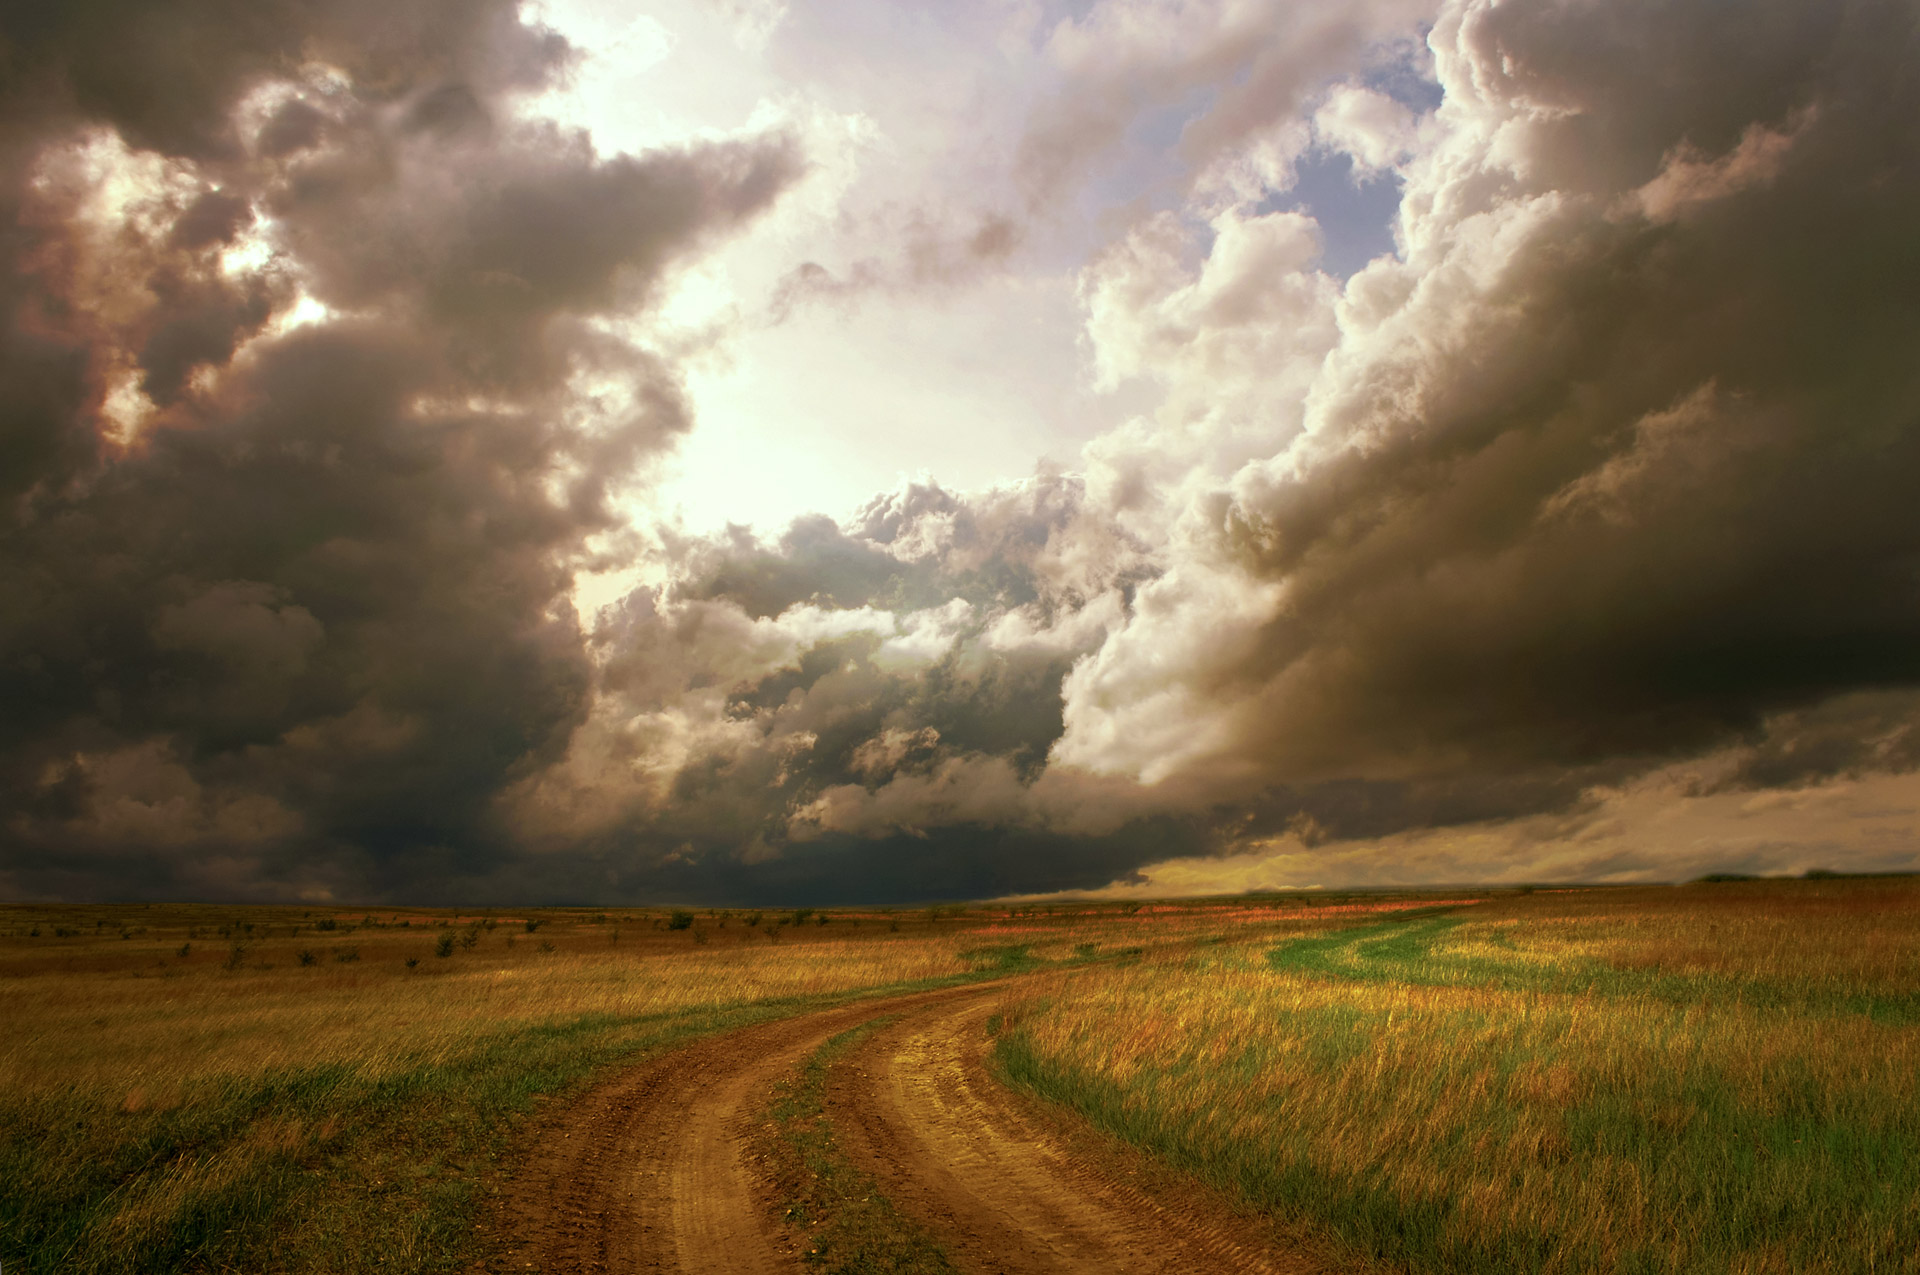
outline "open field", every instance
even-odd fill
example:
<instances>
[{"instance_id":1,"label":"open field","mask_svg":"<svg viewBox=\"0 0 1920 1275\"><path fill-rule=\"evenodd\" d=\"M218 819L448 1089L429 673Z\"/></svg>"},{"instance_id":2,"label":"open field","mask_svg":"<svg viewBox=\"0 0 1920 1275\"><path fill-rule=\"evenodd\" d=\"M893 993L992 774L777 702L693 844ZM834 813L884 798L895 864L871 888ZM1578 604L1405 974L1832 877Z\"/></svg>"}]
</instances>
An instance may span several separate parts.
<instances>
[{"instance_id":1,"label":"open field","mask_svg":"<svg viewBox=\"0 0 1920 1275\"><path fill-rule=\"evenodd\" d=\"M1002 1077L1148 1150L1353 1270L1914 1271L1920 1262L1920 882L1833 880L1523 894L1266 898L1225 902L804 913L326 911L300 908L0 908L0 1262L10 1271L413 1271L526 1268L506 1185L516 1165L573 1164L543 1149L579 1105L640 1063L716 1033L749 1027L793 1054L781 1108L747 1116L786 1130L800 1166L845 1134L857 1164L784 1182L852 1252L885 1250L890 1205L861 1182L891 1182L916 1263L938 1248L965 1270L991 1205L913 1185L909 1142L944 1134L914 1094L917 1050L986 1051ZM899 996L997 978L943 1018ZM955 1210L974 1218L958 1238L939 1229Z\"/></svg>"},{"instance_id":2,"label":"open field","mask_svg":"<svg viewBox=\"0 0 1920 1275\"><path fill-rule=\"evenodd\" d=\"M1533 894L1425 916L1391 918L1276 943L1250 939L1037 981L995 1052L1007 1076L1272 1213L1333 1232L1357 1255L1420 1271L1779 1272L1920 1270L1920 884L1910 880L1822 880Z\"/></svg>"},{"instance_id":3,"label":"open field","mask_svg":"<svg viewBox=\"0 0 1920 1275\"><path fill-rule=\"evenodd\" d=\"M1301 910L1263 908L1237 920L1213 909L1057 908L835 912L544 911L508 913L129 905L122 907L0 907L0 1138L0 1261L9 1272L264 1269L347 1271L449 1270L496 1242L476 1229L517 1123L546 1099L609 1067L705 1034L816 1008L863 992L928 986L1142 945L1172 944Z\"/></svg>"}]
</instances>

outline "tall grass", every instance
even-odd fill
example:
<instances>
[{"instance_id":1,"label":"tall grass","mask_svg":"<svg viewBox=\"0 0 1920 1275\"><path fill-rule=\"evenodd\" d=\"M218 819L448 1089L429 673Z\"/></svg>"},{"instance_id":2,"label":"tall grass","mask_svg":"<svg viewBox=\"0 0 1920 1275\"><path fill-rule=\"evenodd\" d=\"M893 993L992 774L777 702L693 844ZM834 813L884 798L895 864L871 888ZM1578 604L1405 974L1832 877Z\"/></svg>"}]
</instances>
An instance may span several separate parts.
<instances>
[{"instance_id":1,"label":"tall grass","mask_svg":"<svg viewBox=\"0 0 1920 1275\"><path fill-rule=\"evenodd\" d=\"M1828 881L1530 896L1439 917L1396 919L1274 942L1233 943L1122 967L1047 978L997 1043L1005 1073L1267 1209L1341 1235L1356 1251L1425 1271L1839 1272L1920 1270L1920 920L1920 890L1911 882Z\"/></svg>"}]
</instances>

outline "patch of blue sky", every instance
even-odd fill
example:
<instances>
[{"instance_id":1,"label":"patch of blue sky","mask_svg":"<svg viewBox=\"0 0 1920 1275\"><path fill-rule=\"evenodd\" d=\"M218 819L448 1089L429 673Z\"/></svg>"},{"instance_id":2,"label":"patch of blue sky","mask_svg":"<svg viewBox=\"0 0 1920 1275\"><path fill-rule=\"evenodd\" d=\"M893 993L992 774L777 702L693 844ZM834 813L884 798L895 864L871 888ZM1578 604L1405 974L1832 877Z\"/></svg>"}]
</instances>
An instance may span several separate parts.
<instances>
[{"instance_id":1,"label":"patch of blue sky","mask_svg":"<svg viewBox=\"0 0 1920 1275\"><path fill-rule=\"evenodd\" d=\"M1295 163L1295 182L1290 189L1269 195L1255 210L1261 213L1284 210L1304 212L1319 224L1322 240L1321 270L1343 281L1380 255L1392 254L1396 248L1393 232L1402 194L1399 177L1388 171L1357 179L1350 155L1316 146Z\"/></svg>"},{"instance_id":2,"label":"patch of blue sky","mask_svg":"<svg viewBox=\"0 0 1920 1275\"><path fill-rule=\"evenodd\" d=\"M1402 183L1393 172L1356 173L1351 156L1317 145L1295 163L1293 185L1286 191L1275 192L1260 204L1258 211L1295 210L1311 215L1320 226L1323 245L1321 269L1344 281L1379 256L1395 252L1394 226L1401 202ZM1444 94L1416 45L1408 47L1405 55L1373 66L1359 80L1364 86L1391 98L1419 116L1429 114L1439 107Z\"/></svg>"}]
</instances>

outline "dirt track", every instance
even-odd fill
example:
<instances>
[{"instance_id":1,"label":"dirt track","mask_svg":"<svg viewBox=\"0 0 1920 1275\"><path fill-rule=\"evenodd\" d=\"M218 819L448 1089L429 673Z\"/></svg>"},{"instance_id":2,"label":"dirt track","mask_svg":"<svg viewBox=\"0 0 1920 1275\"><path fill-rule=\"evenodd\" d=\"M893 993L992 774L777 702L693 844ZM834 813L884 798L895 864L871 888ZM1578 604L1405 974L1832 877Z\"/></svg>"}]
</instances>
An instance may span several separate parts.
<instances>
[{"instance_id":1,"label":"dirt track","mask_svg":"<svg viewBox=\"0 0 1920 1275\"><path fill-rule=\"evenodd\" d=\"M985 1073L986 1021L1000 1001L1000 988L979 985L863 1002L706 1038L625 1071L545 1122L514 1179L499 1221L511 1250L500 1255L506 1269L550 1272L790 1272L804 1269L774 1221L749 1147L774 1085L830 1037L876 1017L899 1015L838 1064L828 1090L828 1110L845 1149L902 1211L927 1225L962 1270L985 1272L1297 1272L1321 1268L1285 1251L1274 1232L1234 1213L1205 1191L1061 1115L1006 1091Z\"/></svg>"}]
</instances>

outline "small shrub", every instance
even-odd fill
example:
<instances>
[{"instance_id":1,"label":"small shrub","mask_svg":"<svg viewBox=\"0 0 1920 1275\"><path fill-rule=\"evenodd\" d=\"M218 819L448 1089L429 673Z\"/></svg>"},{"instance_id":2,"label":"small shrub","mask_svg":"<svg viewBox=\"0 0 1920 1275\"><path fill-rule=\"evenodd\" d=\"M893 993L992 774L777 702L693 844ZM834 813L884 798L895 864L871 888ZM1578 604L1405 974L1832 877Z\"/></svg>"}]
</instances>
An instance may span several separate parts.
<instances>
[{"instance_id":1,"label":"small shrub","mask_svg":"<svg viewBox=\"0 0 1920 1275\"><path fill-rule=\"evenodd\" d=\"M826 914L822 913L818 916L816 924L820 926L825 926L829 923L830 917Z\"/></svg>"},{"instance_id":2,"label":"small shrub","mask_svg":"<svg viewBox=\"0 0 1920 1275\"><path fill-rule=\"evenodd\" d=\"M451 956L454 944L454 936L450 934L441 934L436 941L434 952L436 957L443 958Z\"/></svg>"},{"instance_id":3,"label":"small shrub","mask_svg":"<svg viewBox=\"0 0 1920 1275\"><path fill-rule=\"evenodd\" d=\"M539 918L530 918L525 921L525 931L530 934L536 932L542 922Z\"/></svg>"},{"instance_id":4,"label":"small shrub","mask_svg":"<svg viewBox=\"0 0 1920 1275\"><path fill-rule=\"evenodd\" d=\"M183 959L190 955L192 948L192 944L190 941L182 944L177 950L177 956Z\"/></svg>"},{"instance_id":5,"label":"small shrub","mask_svg":"<svg viewBox=\"0 0 1920 1275\"><path fill-rule=\"evenodd\" d=\"M693 925L694 917L692 913L683 910L675 909L670 915L668 922L668 928L675 931L686 930Z\"/></svg>"},{"instance_id":6,"label":"small shrub","mask_svg":"<svg viewBox=\"0 0 1920 1275\"><path fill-rule=\"evenodd\" d=\"M249 951L248 945L236 939L231 945L228 955L223 966L226 970L236 970L242 967Z\"/></svg>"},{"instance_id":7,"label":"small shrub","mask_svg":"<svg viewBox=\"0 0 1920 1275\"><path fill-rule=\"evenodd\" d=\"M357 947L341 949L335 952L334 959L339 963L346 963L357 962L360 958Z\"/></svg>"},{"instance_id":8,"label":"small shrub","mask_svg":"<svg viewBox=\"0 0 1920 1275\"><path fill-rule=\"evenodd\" d=\"M796 908L792 914L791 923L797 926L805 923L813 914L814 910L810 908Z\"/></svg>"},{"instance_id":9,"label":"small shrub","mask_svg":"<svg viewBox=\"0 0 1920 1275\"><path fill-rule=\"evenodd\" d=\"M746 919L745 924L750 928L758 928L762 920L762 912L755 911Z\"/></svg>"},{"instance_id":10,"label":"small shrub","mask_svg":"<svg viewBox=\"0 0 1920 1275\"><path fill-rule=\"evenodd\" d=\"M404 965L409 970L416 969L419 963L419 958L411 956L405 959Z\"/></svg>"},{"instance_id":11,"label":"small shrub","mask_svg":"<svg viewBox=\"0 0 1920 1275\"><path fill-rule=\"evenodd\" d=\"M54 933L54 937L78 937L80 933L78 929L61 926L55 926Z\"/></svg>"},{"instance_id":12,"label":"small shrub","mask_svg":"<svg viewBox=\"0 0 1920 1275\"><path fill-rule=\"evenodd\" d=\"M314 928L321 931L335 931L338 927L337 918L327 917L315 922Z\"/></svg>"},{"instance_id":13,"label":"small shrub","mask_svg":"<svg viewBox=\"0 0 1920 1275\"><path fill-rule=\"evenodd\" d=\"M539 950L543 953L551 953L555 950L554 946L550 941L542 940L539 945Z\"/></svg>"},{"instance_id":14,"label":"small shrub","mask_svg":"<svg viewBox=\"0 0 1920 1275\"><path fill-rule=\"evenodd\" d=\"M303 949L298 954L298 963L303 967L310 967L317 963L317 957L315 953L310 950Z\"/></svg>"},{"instance_id":15,"label":"small shrub","mask_svg":"<svg viewBox=\"0 0 1920 1275\"><path fill-rule=\"evenodd\" d=\"M470 952L479 940L479 932L477 928L471 926L460 934L458 941L462 949Z\"/></svg>"}]
</instances>

